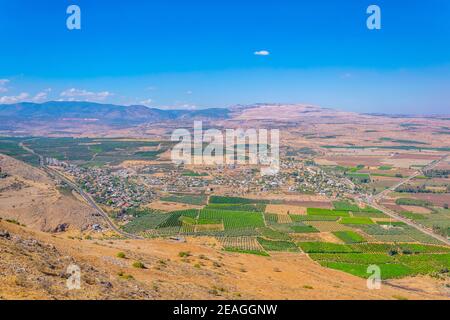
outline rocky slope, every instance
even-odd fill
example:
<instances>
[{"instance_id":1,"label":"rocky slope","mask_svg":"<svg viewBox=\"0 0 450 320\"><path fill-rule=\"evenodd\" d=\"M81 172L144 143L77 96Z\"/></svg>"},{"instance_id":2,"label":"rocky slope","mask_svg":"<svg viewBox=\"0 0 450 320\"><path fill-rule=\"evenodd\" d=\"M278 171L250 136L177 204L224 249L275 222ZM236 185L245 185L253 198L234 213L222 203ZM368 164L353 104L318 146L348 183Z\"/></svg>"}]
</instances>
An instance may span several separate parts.
<instances>
[{"instance_id":1,"label":"rocky slope","mask_svg":"<svg viewBox=\"0 0 450 320\"><path fill-rule=\"evenodd\" d=\"M76 195L65 189L60 187L43 172L39 169L7 156L0 154L0 167L4 173L7 173L8 177L0 179L0 217L17 221L25 225L39 230L51 232L72 228L80 230L88 228L94 224L103 223L102 219L96 215L95 211L91 207L79 200Z\"/></svg>"},{"instance_id":2,"label":"rocky slope","mask_svg":"<svg viewBox=\"0 0 450 320\"><path fill-rule=\"evenodd\" d=\"M101 237L90 239L64 234L50 234L32 230L3 220L0 224L0 299L401 299L449 299L449 293L445 288L445 284L435 279L419 277L393 281L383 284L381 290L368 290L365 280L334 270L322 268L303 254L278 254L268 257L222 252L213 238L188 238L186 243L163 240L113 240ZM71 264L78 266L81 272L80 289L69 290L66 284L70 274L68 268Z\"/></svg>"}]
</instances>

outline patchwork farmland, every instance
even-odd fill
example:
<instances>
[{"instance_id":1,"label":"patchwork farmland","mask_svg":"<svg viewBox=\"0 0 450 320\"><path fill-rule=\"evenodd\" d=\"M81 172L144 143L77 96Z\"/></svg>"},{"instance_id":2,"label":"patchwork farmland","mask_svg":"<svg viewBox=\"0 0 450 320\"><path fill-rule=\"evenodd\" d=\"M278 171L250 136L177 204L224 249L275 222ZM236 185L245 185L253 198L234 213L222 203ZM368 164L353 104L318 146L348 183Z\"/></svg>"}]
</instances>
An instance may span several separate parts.
<instances>
[{"instance_id":1,"label":"patchwork farmland","mask_svg":"<svg viewBox=\"0 0 450 320\"><path fill-rule=\"evenodd\" d=\"M229 252L269 256L276 252L285 252L295 254L305 254L322 266L343 271L359 277L368 277L367 269L369 265L375 264L380 266L383 279L389 279L421 274L432 274L444 272L450 268L450 248L443 245L433 238L401 222L390 219L378 210L370 207L360 207L356 204L346 200L333 202L333 209L294 207L288 206L295 214L287 212L271 213L265 210L269 202L246 198L219 196L210 196L208 202L202 208L168 212L148 211L121 227L128 232L132 232L145 237L187 237L206 236L216 238L222 249ZM314 239L305 235L318 235ZM333 238L333 243L323 240Z\"/></svg>"}]
</instances>

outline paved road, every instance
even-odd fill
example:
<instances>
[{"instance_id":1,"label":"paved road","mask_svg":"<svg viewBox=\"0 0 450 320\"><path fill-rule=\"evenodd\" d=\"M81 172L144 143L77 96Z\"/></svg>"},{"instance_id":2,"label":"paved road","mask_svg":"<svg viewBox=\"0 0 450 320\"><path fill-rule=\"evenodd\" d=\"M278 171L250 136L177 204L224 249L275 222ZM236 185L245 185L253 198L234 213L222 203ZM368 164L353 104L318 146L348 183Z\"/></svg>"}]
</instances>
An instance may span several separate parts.
<instances>
[{"instance_id":1,"label":"paved road","mask_svg":"<svg viewBox=\"0 0 450 320\"><path fill-rule=\"evenodd\" d=\"M388 209L374 202L367 202L367 204L381 211L387 215L410 226L415 228L420 231L444 243L448 245L450 245L450 241L446 238L435 233L430 229L426 227L420 225L416 223L411 220L407 219Z\"/></svg>"},{"instance_id":2,"label":"paved road","mask_svg":"<svg viewBox=\"0 0 450 320\"><path fill-rule=\"evenodd\" d=\"M118 227L115 224L112 220L108 215L108 214L101 209L90 196L74 183L61 174L56 170L43 165L44 170L46 171L51 175L57 176L58 178L62 180L69 185L81 195L81 197L103 217L111 229L117 233L125 237L132 239L143 239L145 238L132 234L128 233L122 230Z\"/></svg>"},{"instance_id":3,"label":"paved road","mask_svg":"<svg viewBox=\"0 0 450 320\"><path fill-rule=\"evenodd\" d=\"M398 183L390 188L385 190L373 197L374 200L380 200L386 196L391 192L396 190L397 188L406 183L410 181L416 177L422 174L423 172L424 171L432 169L437 166L440 162L444 161L449 155L446 155L439 159L432 162L421 170L414 172L413 174L406 178L402 180Z\"/></svg>"},{"instance_id":4,"label":"paved road","mask_svg":"<svg viewBox=\"0 0 450 320\"><path fill-rule=\"evenodd\" d=\"M367 204L381 211L387 215L395 219L403 222L410 226L415 228L420 231L450 246L450 241L445 237L439 235L433 232L430 228L423 226L412 220L403 217L391 210L377 203L391 192L396 190L400 186L410 181L416 177L422 174L422 172L428 170L432 169L447 158L450 155L446 155L440 159L434 161L425 167L421 170L414 173L408 177L404 179L397 184L373 197L369 197L362 200Z\"/></svg>"},{"instance_id":5,"label":"paved road","mask_svg":"<svg viewBox=\"0 0 450 320\"><path fill-rule=\"evenodd\" d=\"M88 194L77 185L73 182L57 171L45 165L44 158L43 156L38 154L33 150L27 147L21 142L19 145L21 147L25 150L39 157L40 164L43 170L47 172L50 175L56 176L77 191L86 202L99 214L103 217L111 229L122 236L132 239L143 239L143 237L128 233L122 230L118 227L115 224L106 212L103 211Z\"/></svg>"}]
</instances>

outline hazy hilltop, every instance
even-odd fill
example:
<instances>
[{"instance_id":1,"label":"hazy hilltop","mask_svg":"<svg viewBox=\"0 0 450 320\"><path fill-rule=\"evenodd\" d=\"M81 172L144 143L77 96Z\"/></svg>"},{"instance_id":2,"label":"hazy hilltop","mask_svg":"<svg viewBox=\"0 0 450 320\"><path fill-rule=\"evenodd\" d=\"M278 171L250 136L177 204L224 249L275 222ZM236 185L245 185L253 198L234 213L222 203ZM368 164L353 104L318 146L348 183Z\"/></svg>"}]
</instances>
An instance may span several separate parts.
<instances>
[{"instance_id":1,"label":"hazy hilltop","mask_svg":"<svg viewBox=\"0 0 450 320\"><path fill-rule=\"evenodd\" d=\"M0 105L0 116L6 123L10 121L21 123L39 122L44 123L50 123L56 121L77 121L98 122L99 124L132 125L170 120L197 118L226 118L228 115L228 109L213 108L200 110L164 110L138 105L126 106L88 102L65 102L52 101L40 104L27 102L14 104Z\"/></svg>"},{"instance_id":2,"label":"hazy hilltop","mask_svg":"<svg viewBox=\"0 0 450 320\"><path fill-rule=\"evenodd\" d=\"M211 108L195 110L164 110L137 105L125 106L87 102L65 102L53 101L40 104L32 103L24 103L0 105L0 134L24 136L48 136L52 137L71 136L134 137L139 138L157 136L169 137L174 130L181 127L192 127L195 119L204 121L204 127L227 128L282 128L284 136L293 135L296 139L305 134L317 134L323 136L349 137L349 143L355 143L354 138L366 136L366 131L376 132L382 124L385 130L394 130L397 135L414 135L419 132L433 131L435 140L442 140L441 132L449 127L450 116L438 115L407 115L365 114L340 110L305 104L260 103L248 105L238 105L227 108ZM442 141L437 144L446 144ZM328 143L333 142L327 138ZM356 135L355 130L360 131Z\"/></svg>"}]
</instances>

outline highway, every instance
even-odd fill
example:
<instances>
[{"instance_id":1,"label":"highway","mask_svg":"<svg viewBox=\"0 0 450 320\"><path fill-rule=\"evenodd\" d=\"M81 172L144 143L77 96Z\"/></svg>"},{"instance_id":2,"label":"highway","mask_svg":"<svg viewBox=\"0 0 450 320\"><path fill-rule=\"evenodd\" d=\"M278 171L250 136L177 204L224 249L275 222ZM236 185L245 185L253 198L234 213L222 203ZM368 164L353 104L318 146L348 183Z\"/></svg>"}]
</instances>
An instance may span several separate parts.
<instances>
[{"instance_id":1,"label":"highway","mask_svg":"<svg viewBox=\"0 0 450 320\"><path fill-rule=\"evenodd\" d=\"M102 210L88 194L77 185L73 182L57 171L45 165L44 157L38 154L33 150L27 147L22 142L18 145L25 150L39 157L40 166L45 172L51 176L55 176L59 179L63 181L75 190L96 212L102 216L110 228L121 236L132 239L143 239L145 238L136 235L125 232L115 225L114 221L110 218L108 214Z\"/></svg>"},{"instance_id":2,"label":"highway","mask_svg":"<svg viewBox=\"0 0 450 320\"><path fill-rule=\"evenodd\" d=\"M122 230L118 227L115 224L105 211L103 211L87 193L70 180L61 174L56 170L44 165L43 168L49 175L55 176L63 181L75 190L93 209L103 217L111 229L122 236L127 238L134 239L143 239L145 238L132 234L128 233Z\"/></svg>"},{"instance_id":3,"label":"highway","mask_svg":"<svg viewBox=\"0 0 450 320\"><path fill-rule=\"evenodd\" d=\"M432 169L447 158L449 156L448 154L439 159L434 161L427 166L409 176L390 188L385 190L373 197L368 196L362 201L371 206L381 211L387 215L408 225L415 228L420 231L450 246L450 242L447 238L433 232L430 228L423 226L412 220L403 217L391 210L382 206L378 202L385 198L389 193L394 191L403 184L407 183L416 177L422 174L422 172L428 170Z\"/></svg>"}]
</instances>

